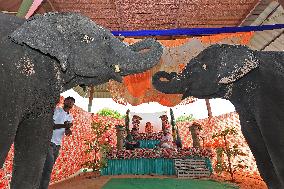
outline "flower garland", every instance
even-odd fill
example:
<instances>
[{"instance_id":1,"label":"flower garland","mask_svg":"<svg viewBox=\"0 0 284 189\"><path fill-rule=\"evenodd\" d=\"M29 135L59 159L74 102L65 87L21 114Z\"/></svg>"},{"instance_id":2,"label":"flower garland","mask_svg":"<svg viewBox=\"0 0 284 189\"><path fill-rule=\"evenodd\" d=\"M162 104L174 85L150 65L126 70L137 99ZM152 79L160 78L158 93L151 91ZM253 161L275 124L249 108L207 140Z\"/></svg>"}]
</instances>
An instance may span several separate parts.
<instances>
[{"instance_id":1,"label":"flower garland","mask_svg":"<svg viewBox=\"0 0 284 189\"><path fill-rule=\"evenodd\" d=\"M190 148L186 148L178 150L177 149L165 148L159 148L151 149L141 148L137 148L133 150L118 150L114 147L107 155L108 160L109 159L133 159L148 158L152 159L159 158L171 159L180 158L197 157L202 158L211 158L213 157L213 153L210 149Z\"/></svg>"},{"instance_id":2,"label":"flower garland","mask_svg":"<svg viewBox=\"0 0 284 189\"><path fill-rule=\"evenodd\" d=\"M138 133L136 139L139 140L160 140L162 138L163 134L162 132L155 132L151 133Z\"/></svg>"}]
</instances>

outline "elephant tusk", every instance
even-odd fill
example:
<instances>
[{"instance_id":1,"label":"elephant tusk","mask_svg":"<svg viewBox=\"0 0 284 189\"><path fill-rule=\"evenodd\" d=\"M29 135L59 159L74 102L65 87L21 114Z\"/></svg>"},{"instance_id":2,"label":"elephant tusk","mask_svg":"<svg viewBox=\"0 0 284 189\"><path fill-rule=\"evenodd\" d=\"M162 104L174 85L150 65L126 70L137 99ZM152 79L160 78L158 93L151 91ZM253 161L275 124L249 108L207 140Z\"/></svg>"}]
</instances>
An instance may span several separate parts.
<instances>
[{"instance_id":1,"label":"elephant tusk","mask_svg":"<svg viewBox=\"0 0 284 189\"><path fill-rule=\"evenodd\" d=\"M115 71L116 73L120 72L120 70L119 65L114 65Z\"/></svg>"},{"instance_id":2,"label":"elephant tusk","mask_svg":"<svg viewBox=\"0 0 284 189\"><path fill-rule=\"evenodd\" d=\"M202 67L204 70L207 70L207 65L205 64L203 64Z\"/></svg>"}]
</instances>

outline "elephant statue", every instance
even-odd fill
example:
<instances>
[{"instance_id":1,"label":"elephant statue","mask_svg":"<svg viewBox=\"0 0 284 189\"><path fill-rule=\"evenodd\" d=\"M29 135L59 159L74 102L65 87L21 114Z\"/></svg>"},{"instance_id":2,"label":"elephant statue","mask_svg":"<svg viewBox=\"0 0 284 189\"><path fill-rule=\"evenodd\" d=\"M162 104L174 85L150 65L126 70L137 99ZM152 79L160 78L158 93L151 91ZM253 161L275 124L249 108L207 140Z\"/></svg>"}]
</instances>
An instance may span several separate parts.
<instances>
[{"instance_id":1,"label":"elephant statue","mask_svg":"<svg viewBox=\"0 0 284 189\"><path fill-rule=\"evenodd\" d=\"M14 142L14 157L13 174L11 184L11 189L33 189L38 188L43 166L52 132L53 121L52 117L54 109L59 101L61 93L78 85L95 85L107 82L111 79L122 81L122 77L131 74L143 72L153 67L158 63L164 49L155 39L144 39L132 45L127 45L112 35L110 31L96 24L88 18L77 13L47 13L43 15L36 15L28 20L5 14L0 14L0 105L0 163L2 167L10 147Z\"/></svg>"},{"instance_id":2,"label":"elephant statue","mask_svg":"<svg viewBox=\"0 0 284 189\"><path fill-rule=\"evenodd\" d=\"M242 132L255 158L257 166L261 176L270 189L284 189L284 83L284 52L276 52L254 51L245 46L237 45L219 45L215 44L205 49L189 62L181 73L169 73L162 71L155 74L152 79L153 86L158 90L164 93L177 94L182 94L184 98L191 96L198 98L222 98L231 101L239 115Z\"/></svg>"}]
</instances>

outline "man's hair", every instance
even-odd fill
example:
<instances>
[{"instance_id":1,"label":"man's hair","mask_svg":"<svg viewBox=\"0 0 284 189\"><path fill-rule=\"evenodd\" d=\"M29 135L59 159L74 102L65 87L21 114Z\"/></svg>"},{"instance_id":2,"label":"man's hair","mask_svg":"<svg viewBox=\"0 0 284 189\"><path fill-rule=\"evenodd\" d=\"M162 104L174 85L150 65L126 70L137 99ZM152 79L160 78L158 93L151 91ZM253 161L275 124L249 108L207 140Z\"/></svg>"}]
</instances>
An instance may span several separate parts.
<instances>
[{"instance_id":1,"label":"man's hair","mask_svg":"<svg viewBox=\"0 0 284 189\"><path fill-rule=\"evenodd\" d=\"M64 101L67 100L72 100L75 104L75 99L73 97L69 96L67 98L66 97Z\"/></svg>"},{"instance_id":2,"label":"man's hair","mask_svg":"<svg viewBox=\"0 0 284 189\"><path fill-rule=\"evenodd\" d=\"M133 126L132 131L138 131L138 129L134 127Z\"/></svg>"}]
</instances>

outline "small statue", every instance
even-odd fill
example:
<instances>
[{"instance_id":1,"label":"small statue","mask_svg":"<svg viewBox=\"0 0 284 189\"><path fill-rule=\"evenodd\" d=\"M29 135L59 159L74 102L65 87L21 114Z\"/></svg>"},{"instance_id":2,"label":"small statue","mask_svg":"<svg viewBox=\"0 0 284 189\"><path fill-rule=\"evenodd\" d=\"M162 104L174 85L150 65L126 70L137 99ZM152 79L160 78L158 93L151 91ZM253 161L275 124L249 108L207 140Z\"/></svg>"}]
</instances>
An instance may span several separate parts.
<instances>
[{"instance_id":1,"label":"small statue","mask_svg":"<svg viewBox=\"0 0 284 189\"><path fill-rule=\"evenodd\" d=\"M190 128L189 127L192 137L193 142L193 146L194 148L198 148L202 147L200 145L199 134L200 136L200 131L202 128L201 129L201 124L200 124L196 122L194 122Z\"/></svg>"},{"instance_id":2,"label":"small statue","mask_svg":"<svg viewBox=\"0 0 284 189\"><path fill-rule=\"evenodd\" d=\"M132 124L134 129L135 128L139 131L140 120L142 120L142 118L141 117L137 115L133 115L132 120Z\"/></svg>"},{"instance_id":3,"label":"small statue","mask_svg":"<svg viewBox=\"0 0 284 189\"><path fill-rule=\"evenodd\" d=\"M116 128L117 144L117 148L118 150L122 150L122 149L124 145L125 131L125 127L121 126L122 125L117 125Z\"/></svg>"},{"instance_id":4,"label":"small statue","mask_svg":"<svg viewBox=\"0 0 284 189\"><path fill-rule=\"evenodd\" d=\"M162 130L164 133L165 130L170 129L170 126L167 115L163 115L158 118L161 118L162 124Z\"/></svg>"},{"instance_id":5,"label":"small statue","mask_svg":"<svg viewBox=\"0 0 284 189\"><path fill-rule=\"evenodd\" d=\"M153 131L153 124L152 126L151 122L146 122L145 129L145 133L152 133Z\"/></svg>"}]
</instances>

